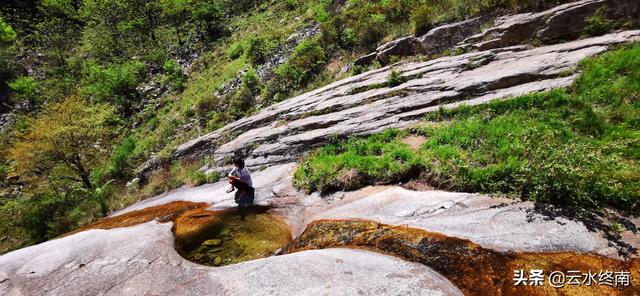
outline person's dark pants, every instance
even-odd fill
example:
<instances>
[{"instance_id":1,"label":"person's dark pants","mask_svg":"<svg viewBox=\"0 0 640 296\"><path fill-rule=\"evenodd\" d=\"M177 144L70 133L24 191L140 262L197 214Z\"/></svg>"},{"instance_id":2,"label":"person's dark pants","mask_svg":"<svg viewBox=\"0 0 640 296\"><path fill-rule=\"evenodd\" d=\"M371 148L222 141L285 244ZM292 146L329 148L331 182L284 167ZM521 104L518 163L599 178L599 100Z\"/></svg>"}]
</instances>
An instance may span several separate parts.
<instances>
[{"instance_id":1,"label":"person's dark pants","mask_svg":"<svg viewBox=\"0 0 640 296\"><path fill-rule=\"evenodd\" d=\"M233 179L231 183L237 190L235 194L235 201L238 205L238 210L241 216L242 221L246 216L248 211L251 207L253 203L255 190L253 187L241 181Z\"/></svg>"}]
</instances>

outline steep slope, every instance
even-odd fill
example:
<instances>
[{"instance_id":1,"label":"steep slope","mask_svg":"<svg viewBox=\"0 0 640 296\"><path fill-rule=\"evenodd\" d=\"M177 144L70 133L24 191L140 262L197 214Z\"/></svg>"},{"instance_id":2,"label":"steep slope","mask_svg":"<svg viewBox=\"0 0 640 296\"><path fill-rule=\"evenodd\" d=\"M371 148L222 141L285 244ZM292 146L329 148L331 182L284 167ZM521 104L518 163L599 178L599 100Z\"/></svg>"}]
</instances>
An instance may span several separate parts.
<instances>
[{"instance_id":1,"label":"steep slope","mask_svg":"<svg viewBox=\"0 0 640 296\"><path fill-rule=\"evenodd\" d=\"M311 149L329 141L332 137L369 134L379 132L386 128L403 127L416 123L425 113L464 104L472 105L532 92L547 90L570 85L577 76L574 71L580 60L604 52L611 46L640 40L640 31L625 31L566 43L535 48L516 46L476 52L426 61L402 63L354 76L272 106L255 115L232 123L219 130L188 142L178 147L174 154L175 159L196 158L211 154L217 163L224 165L224 161L235 154L247 155L247 165L255 168L292 161ZM407 80L396 86L388 85L388 78L394 70Z\"/></svg>"}]
</instances>

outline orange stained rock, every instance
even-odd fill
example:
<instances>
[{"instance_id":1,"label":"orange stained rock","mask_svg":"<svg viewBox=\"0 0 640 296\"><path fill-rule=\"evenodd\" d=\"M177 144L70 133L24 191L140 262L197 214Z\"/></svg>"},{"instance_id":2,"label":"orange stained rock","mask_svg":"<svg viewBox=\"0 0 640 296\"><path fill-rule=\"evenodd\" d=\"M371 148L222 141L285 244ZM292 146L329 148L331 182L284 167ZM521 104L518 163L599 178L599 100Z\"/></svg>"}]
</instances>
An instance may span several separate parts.
<instances>
[{"instance_id":1,"label":"orange stained rock","mask_svg":"<svg viewBox=\"0 0 640 296\"><path fill-rule=\"evenodd\" d=\"M90 229L110 229L120 227L132 226L150 221L156 219L161 222L167 222L175 220L177 217L186 212L194 210L199 210L203 211L209 206L205 203L198 203L182 201L174 201L169 203L133 211L117 216L104 218L65 234L62 236L66 236Z\"/></svg>"},{"instance_id":2,"label":"orange stained rock","mask_svg":"<svg viewBox=\"0 0 640 296\"><path fill-rule=\"evenodd\" d=\"M222 227L222 220L218 217L219 213L206 210L206 208L197 208L195 209L186 211L179 215L175 220L173 231L179 249L186 249L191 248L195 245L201 243L208 234Z\"/></svg>"},{"instance_id":3,"label":"orange stained rock","mask_svg":"<svg viewBox=\"0 0 640 296\"><path fill-rule=\"evenodd\" d=\"M577 295L581 296L596 295L640 295L640 260L623 261L600 256L567 252L545 253L515 252L499 252L484 248L470 241L414 228L392 226L366 220L320 220L309 224L304 232L286 248L285 254L304 250L337 247L359 248L383 253L399 257L409 261L419 262L428 266L445 276L466 295ZM552 287L548 281L549 273L557 271L567 274L571 271L577 271L581 273L608 271L628 271L631 276L631 285L616 287L597 285L566 285L561 288ZM514 285L514 270L524 270L528 276L531 269L544 270L545 280L542 286Z\"/></svg>"}]
</instances>

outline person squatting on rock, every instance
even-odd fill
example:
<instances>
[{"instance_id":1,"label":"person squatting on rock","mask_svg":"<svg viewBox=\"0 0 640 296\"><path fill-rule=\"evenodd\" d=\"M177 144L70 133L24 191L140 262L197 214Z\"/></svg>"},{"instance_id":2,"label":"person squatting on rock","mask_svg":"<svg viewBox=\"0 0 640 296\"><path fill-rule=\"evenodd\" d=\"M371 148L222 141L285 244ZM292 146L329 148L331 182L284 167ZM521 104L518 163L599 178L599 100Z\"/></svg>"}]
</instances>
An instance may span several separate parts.
<instances>
[{"instance_id":1,"label":"person squatting on rock","mask_svg":"<svg viewBox=\"0 0 640 296\"><path fill-rule=\"evenodd\" d=\"M236 189L237 189L234 200L238 205L238 209L242 220L244 220L247 211L253 203L255 190L253 187L252 180L249 171L245 166L243 158L234 158L233 163L233 167L227 177L231 187L226 191L229 193Z\"/></svg>"}]
</instances>

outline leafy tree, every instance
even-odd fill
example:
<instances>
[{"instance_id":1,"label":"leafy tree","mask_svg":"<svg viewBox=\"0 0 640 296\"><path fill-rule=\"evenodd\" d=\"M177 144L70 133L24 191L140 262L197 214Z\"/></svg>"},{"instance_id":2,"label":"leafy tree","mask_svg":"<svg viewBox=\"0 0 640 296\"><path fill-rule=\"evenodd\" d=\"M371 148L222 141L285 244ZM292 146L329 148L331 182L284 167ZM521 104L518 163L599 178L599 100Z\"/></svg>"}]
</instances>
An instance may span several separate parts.
<instances>
[{"instance_id":1,"label":"leafy tree","mask_svg":"<svg viewBox=\"0 0 640 296\"><path fill-rule=\"evenodd\" d=\"M118 1L106 0L84 0L78 12L81 20L86 24L83 33L83 51L92 56L101 60L108 60L115 57L131 57L137 55L145 55L155 50L156 46L161 45L155 42L157 38L155 30L161 22L160 16L161 12L157 1L135 0L122 0Z\"/></svg>"},{"instance_id":2,"label":"leafy tree","mask_svg":"<svg viewBox=\"0 0 640 296\"><path fill-rule=\"evenodd\" d=\"M115 126L114 108L105 104L90 105L82 99L76 96L72 96L61 102L48 106L39 117L33 121L28 132L20 136L14 146L9 151L10 158L14 161L14 168L19 175L28 178L41 178L45 177L54 184L64 184L70 182L78 183L87 190L92 190L96 187L91 178L93 169L103 163L117 132Z\"/></svg>"},{"instance_id":3,"label":"leafy tree","mask_svg":"<svg viewBox=\"0 0 640 296\"><path fill-rule=\"evenodd\" d=\"M204 37L216 37L224 31L222 11L217 1L207 0L160 0L160 5L164 21L171 24L175 29L180 45L185 41L181 38L192 29L197 34L207 33Z\"/></svg>"},{"instance_id":4,"label":"leafy tree","mask_svg":"<svg viewBox=\"0 0 640 296\"><path fill-rule=\"evenodd\" d=\"M83 74L80 91L82 95L96 102L107 102L119 107L121 112L126 115L131 112L131 108L136 101L138 95L136 89L137 85L142 81L142 77L144 64L138 61L133 61L120 64L114 64L107 66L102 66L92 63L86 65Z\"/></svg>"}]
</instances>

